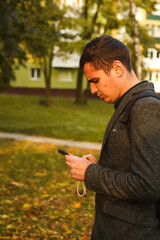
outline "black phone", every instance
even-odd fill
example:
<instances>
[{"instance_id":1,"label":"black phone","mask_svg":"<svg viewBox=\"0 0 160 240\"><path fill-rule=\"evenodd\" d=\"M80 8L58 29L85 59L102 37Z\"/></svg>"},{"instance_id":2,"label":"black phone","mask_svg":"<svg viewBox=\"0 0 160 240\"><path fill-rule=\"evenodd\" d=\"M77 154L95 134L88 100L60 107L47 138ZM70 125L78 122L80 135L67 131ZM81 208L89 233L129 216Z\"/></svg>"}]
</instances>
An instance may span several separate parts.
<instances>
[{"instance_id":1,"label":"black phone","mask_svg":"<svg viewBox=\"0 0 160 240\"><path fill-rule=\"evenodd\" d=\"M66 150L61 149L58 149L58 152L64 156L67 155L68 155L70 154L65 151Z\"/></svg>"}]
</instances>

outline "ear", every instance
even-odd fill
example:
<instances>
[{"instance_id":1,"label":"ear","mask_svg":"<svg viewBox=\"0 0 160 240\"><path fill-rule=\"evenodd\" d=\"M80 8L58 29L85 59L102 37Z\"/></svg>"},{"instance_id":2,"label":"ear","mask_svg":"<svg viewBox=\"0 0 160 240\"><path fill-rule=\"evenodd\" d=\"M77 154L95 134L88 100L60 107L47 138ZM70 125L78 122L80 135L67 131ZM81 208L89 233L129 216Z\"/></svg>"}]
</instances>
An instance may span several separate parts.
<instances>
[{"instance_id":1,"label":"ear","mask_svg":"<svg viewBox=\"0 0 160 240\"><path fill-rule=\"evenodd\" d=\"M112 70L113 70L117 77L121 77L123 74L125 70L124 66L120 61L116 60L115 60L112 65Z\"/></svg>"}]
</instances>

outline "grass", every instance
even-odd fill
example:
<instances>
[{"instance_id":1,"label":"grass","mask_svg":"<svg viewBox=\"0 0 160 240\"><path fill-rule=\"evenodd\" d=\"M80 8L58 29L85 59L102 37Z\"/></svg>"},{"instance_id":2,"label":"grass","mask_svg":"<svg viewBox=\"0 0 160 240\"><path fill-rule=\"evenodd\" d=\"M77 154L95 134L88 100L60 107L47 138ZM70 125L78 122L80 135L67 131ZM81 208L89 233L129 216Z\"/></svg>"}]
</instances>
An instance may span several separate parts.
<instances>
[{"instance_id":1,"label":"grass","mask_svg":"<svg viewBox=\"0 0 160 240\"><path fill-rule=\"evenodd\" d=\"M97 100L89 100L87 105L78 105L74 104L74 99L70 98L52 98L52 105L48 108L43 106L39 104L40 97L34 96L24 96L12 95L0 94L0 131L17 133L21 133L29 135L45 136L50 137L65 139L84 141L101 142L103 138L104 133L106 126L112 115L114 110L113 105L107 104L103 101Z\"/></svg>"},{"instance_id":2,"label":"grass","mask_svg":"<svg viewBox=\"0 0 160 240\"><path fill-rule=\"evenodd\" d=\"M76 193L76 182L70 176L70 172L64 161L64 157L57 153L59 146L45 143L37 143L4 139L0 139L0 161L1 159L0 171L0 239L35 240L61 240L86 240L90 238L94 217L94 193L88 192L86 197L82 198L78 197ZM40 98L35 96L21 96L0 94L0 131L26 134L31 135L44 136L76 140L97 142L102 140L106 126L114 110L112 105L105 104L103 101L95 100L89 100L87 105L74 105L74 99L68 98L53 98L51 107L47 108L39 104ZM75 148L70 148L65 146L65 150L75 155L81 156L88 153L88 151ZM99 151L93 150L89 152L98 158Z\"/></svg>"},{"instance_id":3,"label":"grass","mask_svg":"<svg viewBox=\"0 0 160 240\"><path fill-rule=\"evenodd\" d=\"M0 139L0 161L1 159L0 171L0 239L27 240L61 240L86 240L90 238L94 217L94 193L88 191L86 197L82 198L78 197L76 193L76 181L71 178L69 170L65 164L64 157L58 154L57 150L60 146L44 143L37 143L4 139ZM39 104L40 97L32 96L23 96L0 94L0 131L42 136L83 141L101 142L103 137L106 126L114 110L112 105L107 105L103 101L95 100L89 100L87 105L74 105L74 99L68 98L53 98L51 107L47 108ZM76 148L70 148L65 146L65 150L75 155L81 156L88 153L87 150L83 150ZM98 158L99 151L93 150L89 152Z\"/></svg>"},{"instance_id":4,"label":"grass","mask_svg":"<svg viewBox=\"0 0 160 240\"><path fill-rule=\"evenodd\" d=\"M0 172L0 239L37 240L57 240L83 240L91 239L90 237L94 216L94 193L88 192L86 197L82 198L78 197L76 193L76 182L72 179L71 179L68 167L64 164L64 157L57 153L58 146L49 144L43 144L10 140L4 140L0 139L0 160L1 158ZM80 156L87 153L87 151L76 148L72 148L64 147L67 151ZM98 158L98 151L89 151Z\"/></svg>"}]
</instances>

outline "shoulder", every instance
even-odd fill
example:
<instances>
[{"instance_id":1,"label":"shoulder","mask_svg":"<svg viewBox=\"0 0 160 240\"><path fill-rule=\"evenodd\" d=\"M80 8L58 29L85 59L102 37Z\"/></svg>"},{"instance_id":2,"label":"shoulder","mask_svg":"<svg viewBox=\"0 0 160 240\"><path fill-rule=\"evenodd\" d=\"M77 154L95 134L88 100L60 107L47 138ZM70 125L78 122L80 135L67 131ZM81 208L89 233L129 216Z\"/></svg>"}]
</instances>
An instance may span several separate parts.
<instances>
[{"instance_id":1,"label":"shoulder","mask_svg":"<svg viewBox=\"0 0 160 240\"><path fill-rule=\"evenodd\" d=\"M141 113L142 114L148 112L152 112L160 110L160 99L155 98L155 97L150 96L148 97L142 98L137 100L134 104L132 108L132 113L137 114Z\"/></svg>"},{"instance_id":2,"label":"shoulder","mask_svg":"<svg viewBox=\"0 0 160 240\"><path fill-rule=\"evenodd\" d=\"M160 99L158 99L154 97L147 97L140 99L135 102L133 106L130 114L130 118L133 124L134 123L143 123L144 126L146 124L150 126L157 124L159 127L160 125L160 120L159 122L160 116Z\"/></svg>"}]
</instances>

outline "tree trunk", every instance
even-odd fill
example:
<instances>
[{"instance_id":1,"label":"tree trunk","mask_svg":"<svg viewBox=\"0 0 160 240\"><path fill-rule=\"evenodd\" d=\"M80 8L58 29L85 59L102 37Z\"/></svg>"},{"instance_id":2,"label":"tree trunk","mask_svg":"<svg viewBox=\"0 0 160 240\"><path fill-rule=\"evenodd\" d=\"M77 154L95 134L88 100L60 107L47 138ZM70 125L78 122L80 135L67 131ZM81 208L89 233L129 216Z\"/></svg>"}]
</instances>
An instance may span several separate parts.
<instances>
[{"instance_id":1,"label":"tree trunk","mask_svg":"<svg viewBox=\"0 0 160 240\"><path fill-rule=\"evenodd\" d=\"M136 11L135 0L129 0L130 6L130 11L131 25L131 29L133 41L134 52L135 62L135 71L137 76L140 81L142 80L142 72L141 59L140 44L139 35L138 24L136 20L135 13L136 15Z\"/></svg>"},{"instance_id":2,"label":"tree trunk","mask_svg":"<svg viewBox=\"0 0 160 240\"><path fill-rule=\"evenodd\" d=\"M83 71L80 67L78 70L77 81L76 94L75 103L78 104L82 104L84 103L83 99L84 101L83 97L84 99L83 92Z\"/></svg>"},{"instance_id":3,"label":"tree trunk","mask_svg":"<svg viewBox=\"0 0 160 240\"><path fill-rule=\"evenodd\" d=\"M89 93L89 84L87 84L87 88L86 91L83 91L83 73L82 69L79 68L78 71L77 83L76 94L76 98L75 103L78 104L87 104L88 97ZM85 40L87 39L91 39L92 34L94 31L94 27L98 16L99 8L102 2L101 0L98 0L97 6L97 10L93 17L92 22L92 30L91 28L89 32L87 28L88 12L88 0L85 0L84 13L84 18L86 22L86 26L84 28L83 34L84 33L83 39Z\"/></svg>"},{"instance_id":4,"label":"tree trunk","mask_svg":"<svg viewBox=\"0 0 160 240\"><path fill-rule=\"evenodd\" d=\"M89 97L90 89L90 84L91 83L87 82L87 86L84 94L84 104L87 104L87 101Z\"/></svg>"},{"instance_id":5,"label":"tree trunk","mask_svg":"<svg viewBox=\"0 0 160 240\"><path fill-rule=\"evenodd\" d=\"M45 104L48 108L49 107L51 102L50 97L50 81L48 78L47 81L45 92L46 93L45 96Z\"/></svg>"},{"instance_id":6,"label":"tree trunk","mask_svg":"<svg viewBox=\"0 0 160 240\"><path fill-rule=\"evenodd\" d=\"M45 95L45 100L44 105L49 107L51 103L51 98L50 100L51 96L50 92L51 86L51 81L52 65L53 54L52 49L49 57L44 58L44 69L43 69L45 81L45 88L46 86L45 90L46 94Z\"/></svg>"},{"instance_id":7,"label":"tree trunk","mask_svg":"<svg viewBox=\"0 0 160 240\"><path fill-rule=\"evenodd\" d=\"M84 103L83 99L84 101L83 88L82 90L83 86L83 71L80 67L78 70L77 79L76 93L75 102L77 104L82 104ZM85 0L84 11L84 18L87 22L88 16L88 0ZM87 24L86 25L84 28L84 33L82 34L84 34L83 38L86 39L88 37Z\"/></svg>"}]
</instances>

